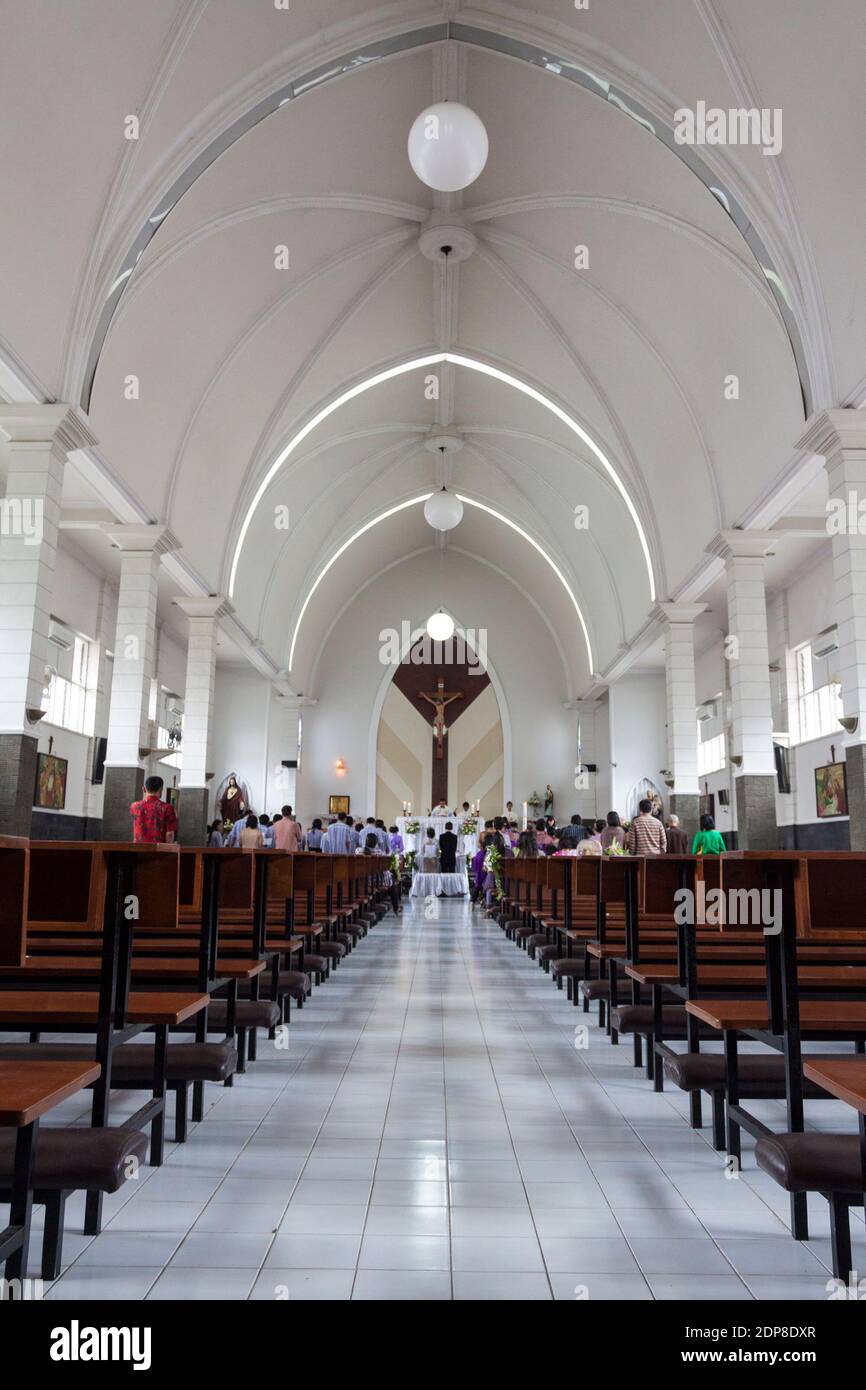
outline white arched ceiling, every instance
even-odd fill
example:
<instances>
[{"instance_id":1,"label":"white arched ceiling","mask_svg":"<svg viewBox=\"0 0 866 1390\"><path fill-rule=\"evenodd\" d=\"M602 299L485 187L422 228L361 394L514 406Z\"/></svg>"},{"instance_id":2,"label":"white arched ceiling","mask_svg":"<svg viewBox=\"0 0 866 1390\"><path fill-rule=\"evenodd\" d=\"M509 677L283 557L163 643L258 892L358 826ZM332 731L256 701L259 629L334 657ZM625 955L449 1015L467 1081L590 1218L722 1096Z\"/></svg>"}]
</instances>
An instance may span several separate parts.
<instances>
[{"instance_id":1,"label":"white arched ceiling","mask_svg":"<svg viewBox=\"0 0 866 1390\"><path fill-rule=\"evenodd\" d=\"M802 1L672 0L663 26L654 7L628 3L573 12L559 0L461 2L457 0L322 0L284 12L254 6L240 24L233 4L153 0L145 9L96 0L47 26L33 8L2 0L4 98L17 117L3 128L3 162L15 191L0 217L0 307L1 350L44 398L85 398L106 464L147 514L171 523L189 567L214 591L227 583L236 530L274 458L321 407L373 373L420 356L448 353L494 365L536 388L578 422L612 465L644 530L659 597L677 596L718 528L736 524L786 471L802 422L801 384L820 406L845 400L862 382L862 325L849 309L866 287L858 246L866 208L850 101L859 88L856 0L836 0L830 18ZM586 617L597 665L603 670L646 620L648 560L623 495L589 447L535 401L466 369L450 368L438 403L426 403L406 378L351 402L307 438L266 490L248 536L234 601L243 620L273 655L286 651L302 598L326 558L366 519L432 486L434 465L419 445L432 424L461 428L467 444L453 465L457 485L519 523L560 565ZM461 197L437 199L411 174L404 147L410 122L431 96L463 97L485 118L492 154L482 177ZM677 107L696 104L784 106L786 144L778 160L750 148L675 148L665 139ZM446 273L420 256L416 237L427 215L446 202L465 215L480 240L474 257ZM549 605L565 650L573 645L575 612L521 543L507 555L518 583ZM361 583L410 540L386 522L346 560L346 575ZM331 573L306 615L298 656L308 666L329 615L314 610L344 603L343 578ZM454 544L501 564L502 525L476 515ZM284 487L294 520L289 539L258 523ZM578 502L591 507L591 533L576 537L571 518ZM121 112L139 113L140 139L124 141ZM274 246L290 245L291 271L274 269ZM130 372L140 379L140 399L127 401L122 387ZM590 247L589 271L572 268L577 243ZM724 398L729 375L740 378L739 400Z\"/></svg>"}]
</instances>

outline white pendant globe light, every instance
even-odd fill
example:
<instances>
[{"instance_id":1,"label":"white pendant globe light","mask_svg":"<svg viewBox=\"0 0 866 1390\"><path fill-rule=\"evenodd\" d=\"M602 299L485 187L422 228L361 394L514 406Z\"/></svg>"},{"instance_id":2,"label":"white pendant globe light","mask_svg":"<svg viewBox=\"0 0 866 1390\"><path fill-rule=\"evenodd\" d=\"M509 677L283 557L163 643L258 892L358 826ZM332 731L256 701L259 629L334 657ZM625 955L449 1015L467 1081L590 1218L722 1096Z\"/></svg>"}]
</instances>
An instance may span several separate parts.
<instances>
[{"instance_id":1,"label":"white pendant globe light","mask_svg":"<svg viewBox=\"0 0 866 1390\"><path fill-rule=\"evenodd\" d=\"M453 636L455 629L455 624L451 616L445 613L441 609L436 613L432 614L425 625L428 635L433 641L442 642L447 641Z\"/></svg>"},{"instance_id":2,"label":"white pendant globe light","mask_svg":"<svg viewBox=\"0 0 866 1390\"><path fill-rule=\"evenodd\" d=\"M440 102L432 105L419 114L411 128L408 141L409 158L414 171L421 181L437 191L458 191L466 188L478 178L487 163L489 143L484 124L474 111L461 103Z\"/></svg>"},{"instance_id":3,"label":"white pendant globe light","mask_svg":"<svg viewBox=\"0 0 866 1390\"><path fill-rule=\"evenodd\" d=\"M441 490L428 497L424 505L424 515L427 522L433 529L442 532L447 532L455 528L462 521L464 510L463 502L454 494L450 493L444 485Z\"/></svg>"}]
</instances>

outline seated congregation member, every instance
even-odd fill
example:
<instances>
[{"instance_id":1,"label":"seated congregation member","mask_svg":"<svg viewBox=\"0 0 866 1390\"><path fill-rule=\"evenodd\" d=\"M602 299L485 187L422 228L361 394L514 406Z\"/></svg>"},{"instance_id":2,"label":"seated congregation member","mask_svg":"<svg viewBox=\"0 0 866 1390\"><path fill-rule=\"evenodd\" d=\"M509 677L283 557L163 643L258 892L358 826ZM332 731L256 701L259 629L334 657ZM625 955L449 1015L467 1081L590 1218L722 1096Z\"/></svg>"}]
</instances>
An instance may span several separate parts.
<instances>
[{"instance_id":1,"label":"seated congregation member","mask_svg":"<svg viewBox=\"0 0 866 1390\"><path fill-rule=\"evenodd\" d=\"M435 836L435 831L433 827L427 827L425 838L421 845L420 856L420 872L425 873L437 873L439 869L439 851Z\"/></svg>"},{"instance_id":2,"label":"seated congregation member","mask_svg":"<svg viewBox=\"0 0 866 1390\"><path fill-rule=\"evenodd\" d=\"M585 834L580 815L573 814L569 825L559 831L559 848L563 850L573 850L585 838Z\"/></svg>"},{"instance_id":3,"label":"seated congregation member","mask_svg":"<svg viewBox=\"0 0 866 1390\"><path fill-rule=\"evenodd\" d=\"M135 843L173 843L178 829L178 820L174 809L169 802L162 800L161 796L164 786L163 779L157 775L146 778L144 786L145 794L144 798L131 804L129 809L133 819L133 839Z\"/></svg>"},{"instance_id":4,"label":"seated congregation member","mask_svg":"<svg viewBox=\"0 0 866 1390\"><path fill-rule=\"evenodd\" d=\"M543 818L539 818L535 824L535 835L536 843L539 854L545 855L549 855L553 853L557 847L557 841L549 832L547 823Z\"/></svg>"},{"instance_id":5,"label":"seated congregation member","mask_svg":"<svg viewBox=\"0 0 866 1390\"><path fill-rule=\"evenodd\" d=\"M517 856L521 858L535 858L539 857L539 845L536 836L536 830L530 827L520 833L516 851ZM543 821L539 823L543 826Z\"/></svg>"},{"instance_id":6,"label":"seated congregation member","mask_svg":"<svg viewBox=\"0 0 866 1390\"><path fill-rule=\"evenodd\" d=\"M338 815L336 820L330 824L323 838L321 848L323 853L336 854L353 854L358 846L358 842L355 837L355 833L347 823L346 813L341 811Z\"/></svg>"},{"instance_id":7,"label":"seated congregation member","mask_svg":"<svg viewBox=\"0 0 866 1390\"><path fill-rule=\"evenodd\" d=\"M458 844L458 837L453 831L453 824L450 820L446 822L445 831L439 836L440 872L452 874L457 872L456 865L456 859Z\"/></svg>"},{"instance_id":8,"label":"seated congregation member","mask_svg":"<svg viewBox=\"0 0 866 1390\"><path fill-rule=\"evenodd\" d=\"M390 870L386 869L383 875L383 884L388 891L393 911L397 916L402 913L399 884ZM366 834L364 845L357 848L354 853L360 856L371 855L380 853L380 845L375 830Z\"/></svg>"},{"instance_id":9,"label":"seated congregation member","mask_svg":"<svg viewBox=\"0 0 866 1390\"><path fill-rule=\"evenodd\" d=\"M224 845L224 837L222 831L222 821L217 819L208 828L208 833L207 848L222 848Z\"/></svg>"},{"instance_id":10,"label":"seated congregation member","mask_svg":"<svg viewBox=\"0 0 866 1390\"><path fill-rule=\"evenodd\" d=\"M727 847L721 834L716 829L713 817L709 815L703 815L700 819L700 828L694 838L692 846L692 853L698 855L717 855L725 853Z\"/></svg>"},{"instance_id":11,"label":"seated congregation member","mask_svg":"<svg viewBox=\"0 0 866 1390\"><path fill-rule=\"evenodd\" d=\"M601 843L603 851L608 849L615 843L621 848L625 848L626 835L621 823L619 815L614 811L610 811L607 815L605 825L601 833Z\"/></svg>"},{"instance_id":12,"label":"seated congregation member","mask_svg":"<svg viewBox=\"0 0 866 1390\"><path fill-rule=\"evenodd\" d=\"M603 848L601 840L601 832L597 833L587 833L577 846L576 853L577 857L595 856L599 856L603 855Z\"/></svg>"},{"instance_id":13,"label":"seated congregation member","mask_svg":"<svg viewBox=\"0 0 866 1390\"><path fill-rule=\"evenodd\" d=\"M321 852L324 836L322 828L322 822L320 818L314 818L311 829L307 832L303 840L302 845L303 849L312 852Z\"/></svg>"},{"instance_id":14,"label":"seated congregation member","mask_svg":"<svg viewBox=\"0 0 866 1390\"><path fill-rule=\"evenodd\" d=\"M667 834L667 854L684 855L689 853L688 839L685 831L681 828L678 816L671 814L668 819Z\"/></svg>"},{"instance_id":15,"label":"seated congregation member","mask_svg":"<svg viewBox=\"0 0 866 1390\"><path fill-rule=\"evenodd\" d=\"M295 819L290 806L283 806L279 821L275 821L273 828L274 847L287 852L295 853L300 849L302 838L302 828Z\"/></svg>"},{"instance_id":16,"label":"seated congregation member","mask_svg":"<svg viewBox=\"0 0 866 1390\"><path fill-rule=\"evenodd\" d=\"M259 819L255 814L251 814L246 817L245 824L239 835L239 844L242 849L256 849L265 847L264 837L259 825Z\"/></svg>"},{"instance_id":17,"label":"seated congregation member","mask_svg":"<svg viewBox=\"0 0 866 1390\"><path fill-rule=\"evenodd\" d=\"M473 906L484 902L484 892L485 870L484 866L485 856L485 849L482 843L472 858L470 869L470 895Z\"/></svg>"},{"instance_id":18,"label":"seated congregation member","mask_svg":"<svg viewBox=\"0 0 866 1390\"><path fill-rule=\"evenodd\" d=\"M627 836L627 847L630 854L655 856L665 854L667 847L666 833L662 822L652 814L652 802L645 798L639 802L639 813L633 821Z\"/></svg>"}]
</instances>

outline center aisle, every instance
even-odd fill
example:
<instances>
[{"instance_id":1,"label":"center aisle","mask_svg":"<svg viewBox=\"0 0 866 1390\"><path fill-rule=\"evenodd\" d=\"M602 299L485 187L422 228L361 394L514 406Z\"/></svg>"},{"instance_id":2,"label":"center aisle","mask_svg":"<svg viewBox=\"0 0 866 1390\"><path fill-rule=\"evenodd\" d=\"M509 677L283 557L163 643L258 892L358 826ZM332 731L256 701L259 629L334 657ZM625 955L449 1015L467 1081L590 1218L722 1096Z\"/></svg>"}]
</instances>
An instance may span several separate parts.
<instances>
[{"instance_id":1,"label":"center aisle","mask_svg":"<svg viewBox=\"0 0 866 1390\"><path fill-rule=\"evenodd\" d=\"M708 1139L687 1129L685 1098L677 1091L654 1095L631 1065L631 1046L615 1048L491 922L462 902L439 901L439 920L426 920L422 904L407 904L400 920L389 913L291 1022L288 1052L260 1040L259 1059L230 1091L209 1086L206 1118L158 1172L149 1169L106 1203L107 1228L94 1240L73 1233L81 1224L71 1220L66 1251L72 1263L47 1298L376 1299L827 1298L829 1241L794 1247L781 1217L788 1211L785 1193L751 1167L737 1182L724 1182ZM588 1023L587 1047L575 1048L575 1031Z\"/></svg>"}]
</instances>

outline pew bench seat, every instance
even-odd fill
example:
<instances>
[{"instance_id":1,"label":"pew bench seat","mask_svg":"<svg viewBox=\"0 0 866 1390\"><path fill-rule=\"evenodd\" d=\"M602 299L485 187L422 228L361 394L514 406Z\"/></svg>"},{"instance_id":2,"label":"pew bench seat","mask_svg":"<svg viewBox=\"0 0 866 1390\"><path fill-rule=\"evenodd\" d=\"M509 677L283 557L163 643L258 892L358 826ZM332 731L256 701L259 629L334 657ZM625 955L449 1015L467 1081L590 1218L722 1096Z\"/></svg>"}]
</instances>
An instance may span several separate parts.
<instances>
[{"instance_id":1,"label":"pew bench seat","mask_svg":"<svg viewBox=\"0 0 866 1390\"><path fill-rule=\"evenodd\" d=\"M828 1193L833 1192L861 1195L863 1186L858 1135L844 1135L805 1133L784 1133L758 1138L755 1150L757 1165L788 1192L798 1191Z\"/></svg>"}]
</instances>

